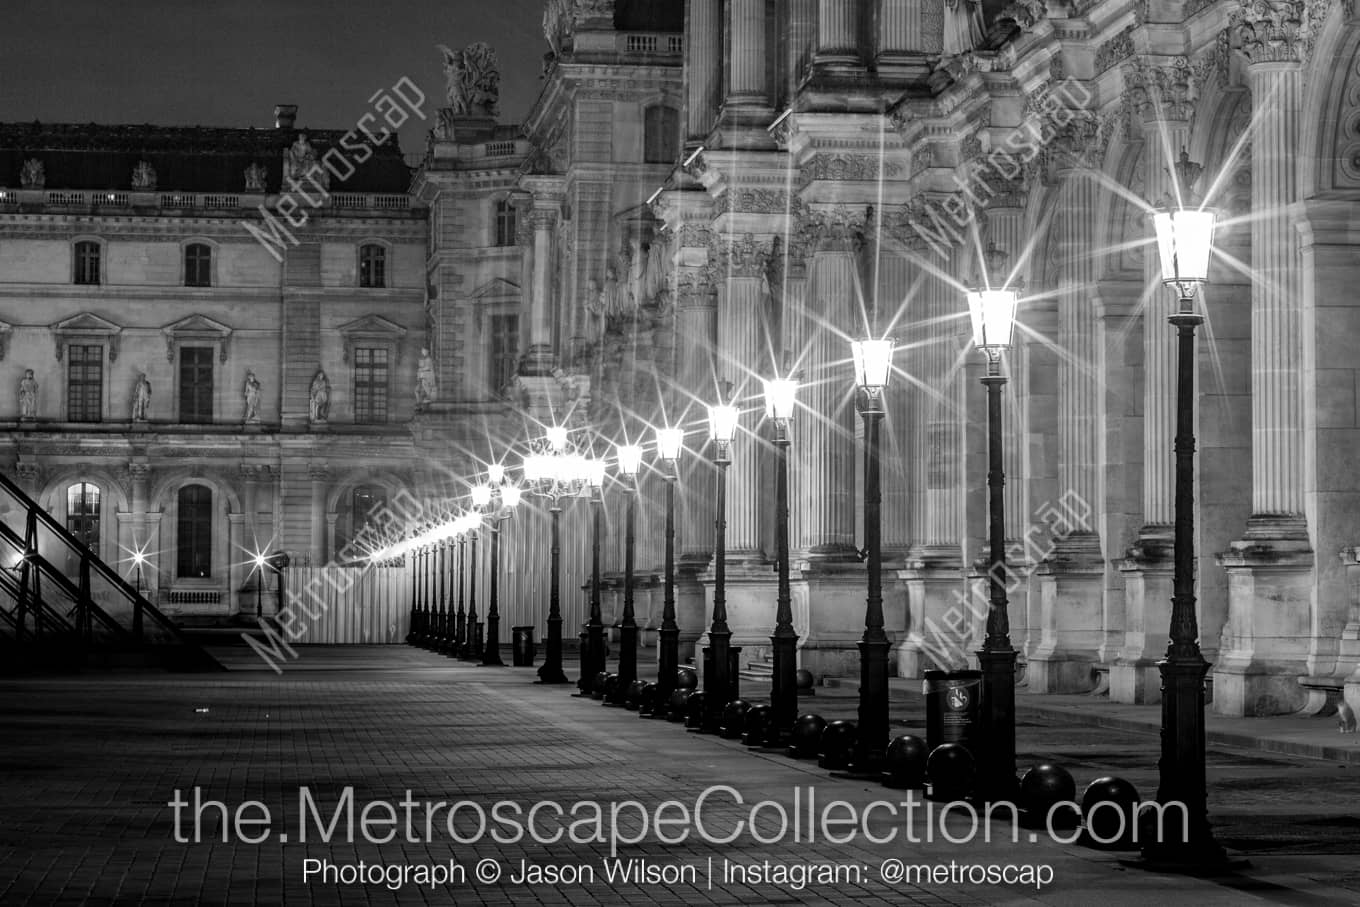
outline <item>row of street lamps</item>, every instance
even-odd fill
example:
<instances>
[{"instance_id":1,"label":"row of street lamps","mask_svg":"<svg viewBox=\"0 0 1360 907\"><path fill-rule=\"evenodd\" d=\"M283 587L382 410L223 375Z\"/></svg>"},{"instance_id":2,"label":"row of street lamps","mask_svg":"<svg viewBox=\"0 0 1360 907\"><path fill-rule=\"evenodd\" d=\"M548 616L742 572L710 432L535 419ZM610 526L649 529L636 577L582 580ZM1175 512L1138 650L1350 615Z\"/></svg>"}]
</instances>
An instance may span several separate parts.
<instances>
[{"instance_id":1,"label":"row of street lamps","mask_svg":"<svg viewBox=\"0 0 1360 907\"><path fill-rule=\"evenodd\" d=\"M1179 305L1170 320L1178 332L1174 598L1167 658L1158 664L1163 678L1163 743L1158 801L1185 803L1190 811L1189 839L1149 847L1149 856L1173 861L1222 859L1208 826L1205 799L1203 679L1208 667L1199 650L1193 587L1193 439L1194 329L1204 320L1194 307L1195 288L1206 281L1216 217L1210 210L1183 208L1154 214L1163 283L1176 289ZM989 244L980 286L967 292L973 344L986 358L988 465L989 600L984 642L978 656L982 675L978 789L987 800L1012 800L1016 791L1015 680L1017 655L1010 638L1006 589L1004 487L1001 406L1003 353L1011 346L1019 293L1014 286L991 287L987 275L1001 274L1006 255ZM893 340L870 338L852 342L858 410L864 422L864 536L867 582L856 742L851 771L879 772L889 734L888 639L883 622L879 436L894 353ZM560 515L563 500L589 490L592 506L592 579L580 688L586 694L606 663L600 603L599 542L605 463L581 454L563 426L554 426L532 444L522 466L526 491L548 498L551 521L550 589L546 657L538 676L542 683L564 683L560 597ZM798 636L793 624L789 579L788 450L799 384L788 375L764 382L765 411L774 428L778 587L775 626L770 638L774 663L770 706L777 731L786 735L797 718L796 664ZM708 409L707 420L716 471L712 614L704 656L705 728L715 729L726 704L735 697L735 661L726 606L726 475L740 415L725 391ZM676 684L679 628L675 616L674 497L684 436L682 428L658 427L655 439L666 487L664 595L659 640L656 703L665 704ZM620 649L616 697L624 697L637 675L638 628L634 608L634 522L642 446L622 443L615 448L620 478L627 495L623 610L618 624ZM454 533L473 536L493 493L501 496L502 512L513 508L519 494L498 466L496 480L474 492L474 511ZM489 649L496 649L496 540L493 534ZM1182 185L1193 183L1195 166L1184 155L1176 170ZM446 639L437 629L432 637L423 619L412 631L415 640ZM436 526L434 545L448 533Z\"/></svg>"}]
</instances>

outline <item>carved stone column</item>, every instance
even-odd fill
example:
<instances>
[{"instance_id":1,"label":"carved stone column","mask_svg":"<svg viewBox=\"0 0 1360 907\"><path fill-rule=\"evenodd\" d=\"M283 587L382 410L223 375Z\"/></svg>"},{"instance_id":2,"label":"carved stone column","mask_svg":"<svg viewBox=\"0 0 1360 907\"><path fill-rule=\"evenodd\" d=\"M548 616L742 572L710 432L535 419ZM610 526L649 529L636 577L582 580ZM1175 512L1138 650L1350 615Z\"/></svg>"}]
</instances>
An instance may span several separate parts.
<instances>
[{"instance_id":1,"label":"carved stone column","mask_svg":"<svg viewBox=\"0 0 1360 907\"><path fill-rule=\"evenodd\" d=\"M728 106L770 107L766 76L766 5L764 0L729 0L729 14L730 56L728 61L729 73L729 88L726 102Z\"/></svg>"},{"instance_id":2,"label":"carved stone column","mask_svg":"<svg viewBox=\"0 0 1360 907\"><path fill-rule=\"evenodd\" d=\"M554 301L551 297L552 288L553 232L557 220L558 206L556 199L536 197L534 206L528 215L533 231L531 299L531 312L529 330L529 346L522 368L523 375L538 377L551 375L556 362L556 353L553 342Z\"/></svg>"},{"instance_id":3,"label":"carved stone column","mask_svg":"<svg viewBox=\"0 0 1360 907\"><path fill-rule=\"evenodd\" d=\"M692 0L687 6L684 43L684 74L686 114L686 147L700 146L711 128L718 109L721 71L721 62L718 57L722 44L722 26L719 0Z\"/></svg>"},{"instance_id":4,"label":"carved stone column","mask_svg":"<svg viewBox=\"0 0 1360 907\"><path fill-rule=\"evenodd\" d=\"M1301 386L1305 368L1302 337L1304 323L1299 241L1294 225L1301 126L1303 67L1308 51L1297 3L1269 2L1249 5L1235 18L1255 107L1251 129L1252 187L1251 262L1252 512L1241 540L1233 542L1220 561L1229 574L1229 617L1224 649L1214 667L1214 712L1226 715L1262 715L1292 711L1303 706L1305 695L1295 678L1313 671L1319 654L1323 663L1336 659L1336 636L1319 626L1320 611L1327 609L1314 587L1314 554L1305 517L1305 402ZM1311 612L1314 619L1302 624L1297 615ZM1330 637L1317 651L1314 636Z\"/></svg>"},{"instance_id":5,"label":"carved stone column","mask_svg":"<svg viewBox=\"0 0 1360 907\"><path fill-rule=\"evenodd\" d=\"M818 23L817 46L813 64L819 68L844 69L860 64L859 45L859 18L863 4L858 0L818 0Z\"/></svg>"}]
</instances>

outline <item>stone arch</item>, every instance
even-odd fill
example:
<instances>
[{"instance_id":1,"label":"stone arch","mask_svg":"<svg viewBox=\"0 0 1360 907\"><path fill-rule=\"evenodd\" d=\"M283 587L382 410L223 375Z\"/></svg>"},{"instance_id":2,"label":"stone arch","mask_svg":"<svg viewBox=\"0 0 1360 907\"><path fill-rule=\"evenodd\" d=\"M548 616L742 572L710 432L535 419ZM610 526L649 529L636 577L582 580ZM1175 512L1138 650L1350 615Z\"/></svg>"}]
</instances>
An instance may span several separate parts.
<instances>
[{"instance_id":1,"label":"stone arch","mask_svg":"<svg viewBox=\"0 0 1360 907\"><path fill-rule=\"evenodd\" d=\"M1332 193L1360 193L1360 28L1350 10L1351 2L1334 5L1326 18L1306 69L1300 140L1300 198Z\"/></svg>"},{"instance_id":2,"label":"stone arch","mask_svg":"<svg viewBox=\"0 0 1360 907\"><path fill-rule=\"evenodd\" d=\"M100 527L98 547L94 554L117 570L121 559L118 514L130 512L128 488L110 468L69 465L60 466L53 470L43 488L36 498L40 506L64 527L67 515L65 493L69 487L80 482L87 482L100 488Z\"/></svg>"}]
</instances>

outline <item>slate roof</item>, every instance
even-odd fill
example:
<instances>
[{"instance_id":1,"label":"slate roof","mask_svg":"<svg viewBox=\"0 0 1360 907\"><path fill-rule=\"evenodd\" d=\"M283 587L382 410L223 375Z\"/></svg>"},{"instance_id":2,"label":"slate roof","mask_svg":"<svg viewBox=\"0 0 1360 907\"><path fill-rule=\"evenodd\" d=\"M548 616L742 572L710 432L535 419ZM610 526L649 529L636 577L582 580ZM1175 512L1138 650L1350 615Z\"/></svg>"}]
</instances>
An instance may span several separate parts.
<instances>
[{"instance_id":1,"label":"slate roof","mask_svg":"<svg viewBox=\"0 0 1360 907\"><path fill-rule=\"evenodd\" d=\"M244 170L255 162L267 169L266 187L270 193L281 191L283 153L302 132L319 156L338 143L345 131L283 128L234 128L42 123L0 123L0 186L19 188L22 163L35 157L44 164L46 189L97 190L131 190L133 170L140 161L147 161L157 173L157 192L239 193L245 190ZM392 135L344 182L331 178L331 192L404 193L409 189L411 173L403 160L397 136Z\"/></svg>"}]
</instances>

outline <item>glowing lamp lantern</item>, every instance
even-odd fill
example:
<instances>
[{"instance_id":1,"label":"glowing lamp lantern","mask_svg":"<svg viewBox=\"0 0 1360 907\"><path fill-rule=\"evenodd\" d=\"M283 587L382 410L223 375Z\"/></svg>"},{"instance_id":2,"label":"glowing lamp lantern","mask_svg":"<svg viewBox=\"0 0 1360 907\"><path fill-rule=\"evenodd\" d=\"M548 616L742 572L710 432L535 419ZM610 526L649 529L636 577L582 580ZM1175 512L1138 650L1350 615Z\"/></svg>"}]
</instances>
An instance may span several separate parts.
<instances>
[{"instance_id":1,"label":"glowing lamp lantern","mask_svg":"<svg viewBox=\"0 0 1360 907\"><path fill-rule=\"evenodd\" d=\"M592 489L597 491L602 489L606 473L606 465L602 459L590 459L585 462L585 467L586 479L589 485Z\"/></svg>"},{"instance_id":2,"label":"glowing lamp lantern","mask_svg":"<svg viewBox=\"0 0 1360 907\"><path fill-rule=\"evenodd\" d=\"M685 433L683 429L677 428L657 428L655 433L658 453L661 459L669 461L677 461L682 454Z\"/></svg>"},{"instance_id":3,"label":"glowing lamp lantern","mask_svg":"<svg viewBox=\"0 0 1360 907\"><path fill-rule=\"evenodd\" d=\"M522 491L517 485L507 485L502 487L501 492L501 500L504 506L508 509L512 509L519 504L522 496Z\"/></svg>"},{"instance_id":4,"label":"glowing lamp lantern","mask_svg":"<svg viewBox=\"0 0 1360 907\"><path fill-rule=\"evenodd\" d=\"M986 352L1007 348L1011 345L1019 293L1012 289L987 289L968 290L967 299L972 326L973 340L976 347Z\"/></svg>"},{"instance_id":5,"label":"glowing lamp lantern","mask_svg":"<svg viewBox=\"0 0 1360 907\"><path fill-rule=\"evenodd\" d=\"M485 508L491 501L493 494L491 486L486 484L480 484L473 486L470 490L470 497L475 507L480 508Z\"/></svg>"},{"instance_id":6,"label":"glowing lamp lantern","mask_svg":"<svg viewBox=\"0 0 1360 907\"><path fill-rule=\"evenodd\" d=\"M492 463L487 467L488 481L491 485L499 486L503 484L505 479L505 466L500 463Z\"/></svg>"},{"instance_id":7,"label":"glowing lamp lantern","mask_svg":"<svg viewBox=\"0 0 1360 907\"><path fill-rule=\"evenodd\" d=\"M739 417L737 408L730 404L717 404L708 406L708 415L710 438L724 448L731 443L734 438Z\"/></svg>"},{"instance_id":8,"label":"glowing lamp lantern","mask_svg":"<svg viewBox=\"0 0 1360 907\"><path fill-rule=\"evenodd\" d=\"M568 431L565 426L555 425L547 429L546 436L551 448L555 451L561 451L567 446L568 438Z\"/></svg>"},{"instance_id":9,"label":"glowing lamp lantern","mask_svg":"<svg viewBox=\"0 0 1360 907\"><path fill-rule=\"evenodd\" d=\"M1215 211L1204 209L1157 210L1152 216L1157 240L1163 284L1175 287L1182 298L1189 298L1194 295L1197 285L1207 282L1209 263L1212 250L1216 218Z\"/></svg>"},{"instance_id":10,"label":"glowing lamp lantern","mask_svg":"<svg viewBox=\"0 0 1360 907\"><path fill-rule=\"evenodd\" d=\"M876 340L856 340L851 344L857 385L865 390L874 391L881 390L886 387L891 369L894 347L893 341L888 339Z\"/></svg>"},{"instance_id":11,"label":"glowing lamp lantern","mask_svg":"<svg viewBox=\"0 0 1360 907\"><path fill-rule=\"evenodd\" d=\"M629 478L635 478L640 468L643 455L642 446L630 444L620 444L615 447L618 460L618 466L620 474Z\"/></svg>"},{"instance_id":12,"label":"glowing lamp lantern","mask_svg":"<svg viewBox=\"0 0 1360 907\"><path fill-rule=\"evenodd\" d=\"M785 423L792 419L799 385L796 380L789 378L764 380L764 393L766 412L767 417Z\"/></svg>"}]
</instances>

